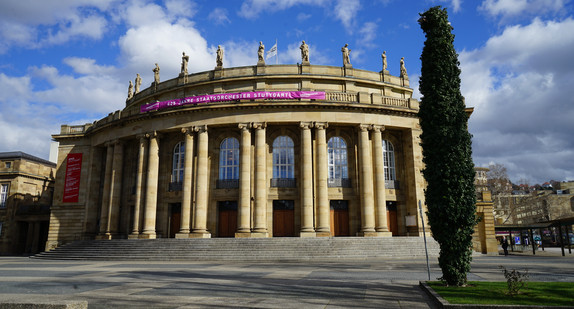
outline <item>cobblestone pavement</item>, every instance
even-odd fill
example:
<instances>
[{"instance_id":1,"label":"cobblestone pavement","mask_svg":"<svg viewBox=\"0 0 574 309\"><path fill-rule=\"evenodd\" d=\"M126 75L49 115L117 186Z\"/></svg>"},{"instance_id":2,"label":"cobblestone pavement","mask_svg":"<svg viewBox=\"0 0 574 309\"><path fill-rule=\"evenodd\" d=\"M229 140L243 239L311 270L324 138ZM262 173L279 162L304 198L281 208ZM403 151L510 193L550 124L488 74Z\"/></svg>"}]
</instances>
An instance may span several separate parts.
<instances>
[{"instance_id":1,"label":"cobblestone pavement","mask_svg":"<svg viewBox=\"0 0 574 309\"><path fill-rule=\"evenodd\" d=\"M425 259L386 259L332 262L161 262L156 261L144 262L65 261L37 260L21 257L1 257L0 262L0 303L12 301L40 302L54 300L87 300L90 308L434 308L431 301L418 287L418 282L428 279ZM469 280L504 280L498 265L521 270L528 269L532 281L563 281L574 282L574 255L565 256L545 255L474 256ZM434 257L430 263L432 280L442 275Z\"/></svg>"}]
</instances>

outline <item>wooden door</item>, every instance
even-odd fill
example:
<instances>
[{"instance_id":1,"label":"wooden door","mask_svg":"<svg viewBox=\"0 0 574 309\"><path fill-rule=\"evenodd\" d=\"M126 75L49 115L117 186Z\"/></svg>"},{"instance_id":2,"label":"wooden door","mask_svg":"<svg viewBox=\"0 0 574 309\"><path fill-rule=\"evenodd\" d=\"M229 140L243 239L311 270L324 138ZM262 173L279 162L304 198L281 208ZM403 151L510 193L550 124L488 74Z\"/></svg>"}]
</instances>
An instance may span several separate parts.
<instances>
[{"instance_id":1,"label":"wooden door","mask_svg":"<svg viewBox=\"0 0 574 309\"><path fill-rule=\"evenodd\" d=\"M294 201L290 200L274 200L273 203L273 237L295 237L294 220Z\"/></svg>"},{"instance_id":2,"label":"wooden door","mask_svg":"<svg viewBox=\"0 0 574 309\"><path fill-rule=\"evenodd\" d=\"M176 232L177 234L180 230L181 226L181 204L177 203L175 204L170 204L170 220L169 237L171 238L175 238Z\"/></svg>"},{"instance_id":3,"label":"wooden door","mask_svg":"<svg viewBox=\"0 0 574 309\"><path fill-rule=\"evenodd\" d=\"M222 202L218 202L218 208L219 214L218 223L218 237L235 237L235 233L237 229L237 201L224 201Z\"/></svg>"},{"instance_id":4,"label":"wooden door","mask_svg":"<svg viewBox=\"0 0 574 309\"><path fill-rule=\"evenodd\" d=\"M397 207L396 202L387 202L387 225L389 229L393 236L398 236L397 212Z\"/></svg>"},{"instance_id":5,"label":"wooden door","mask_svg":"<svg viewBox=\"0 0 574 309\"><path fill-rule=\"evenodd\" d=\"M350 231L349 226L349 220L348 201L344 200L330 200L331 222L331 235L336 237L339 236L349 236Z\"/></svg>"}]
</instances>

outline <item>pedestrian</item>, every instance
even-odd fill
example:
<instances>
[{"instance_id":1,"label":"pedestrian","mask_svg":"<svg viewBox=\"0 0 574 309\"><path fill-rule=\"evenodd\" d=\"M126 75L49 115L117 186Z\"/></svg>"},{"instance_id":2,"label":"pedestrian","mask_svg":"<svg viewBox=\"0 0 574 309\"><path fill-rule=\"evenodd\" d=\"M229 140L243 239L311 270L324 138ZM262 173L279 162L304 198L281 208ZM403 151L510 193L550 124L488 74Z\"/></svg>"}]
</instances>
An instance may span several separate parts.
<instances>
[{"instance_id":1,"label":"pedestrian","mask_svg":"<svg viewBox=\"0 0 574 309\"><path fill-rule=\"evenodd\" d=\"M501 243L504 253L504 255L507 256L508 254L508 242L505 236L504 235L501 241Z\"/></svg>"}]
</instances>

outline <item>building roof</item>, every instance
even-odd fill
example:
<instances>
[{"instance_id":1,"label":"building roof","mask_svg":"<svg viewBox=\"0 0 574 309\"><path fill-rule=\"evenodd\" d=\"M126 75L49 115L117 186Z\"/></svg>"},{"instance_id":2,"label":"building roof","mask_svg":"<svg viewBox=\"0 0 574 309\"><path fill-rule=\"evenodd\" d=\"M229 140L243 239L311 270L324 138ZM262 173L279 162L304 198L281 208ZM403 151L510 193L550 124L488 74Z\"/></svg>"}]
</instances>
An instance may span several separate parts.
<instances>
[{"instance_id":1,"label":"building roof","mask_svg":"<svg viewBox=\"0 0 574 309\"><path fill-rule=\"evenodd\" d=\"M24 159L51 166L56 167L56 163L37 157L21 151L16 151L12 152L0 152L0 160L13 159Z\"/></svg>"}]
</instances>

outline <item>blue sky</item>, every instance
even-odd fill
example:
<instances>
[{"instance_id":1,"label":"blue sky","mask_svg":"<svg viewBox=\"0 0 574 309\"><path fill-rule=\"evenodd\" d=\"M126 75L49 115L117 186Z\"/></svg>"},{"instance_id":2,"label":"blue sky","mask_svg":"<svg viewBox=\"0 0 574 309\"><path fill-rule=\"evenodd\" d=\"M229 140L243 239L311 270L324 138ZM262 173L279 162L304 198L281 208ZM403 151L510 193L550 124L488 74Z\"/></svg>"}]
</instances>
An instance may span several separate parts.
<instances>
[{"instance_id":1,"label":"blue sky","mask_svg":"<svg viewBox=\"0 0 574 309\"><path fill-rule=\"evenodd\" d=\"M98 0L3 0L0 5L0 151L22 151L48 159L51 134L58 134L60 125L90 123L124 107L128 83L139 73L146 88L153 79L152 70L156 62L161 66L161 80L173 79L179 73L182 51L190 56L189 72L197 72L214 69L217 44L225 49L224 67L256 65L259 40L269 49L278 41L278 63L293 64L300 62L299 45L303 39L310 47L310 64L342 66L341 47L348 42L351 51L351 62L355 68L380 71L382 50L387 52L390 74L399 75L399 59L403 57L417 98L421 52L425 37L417 22L420 13L433 6L441 5L448 10L462 71L462 91L468 105L476 108L468 124L473 137L473 159L478 166L486 166L490 163L504 164L513 182L541 183L550 180L574 180L574 6L571 0L433 0L413 1L391 0L251 0L196 1L182 0L148 1Z\"/></svg>"}]
</instances>

